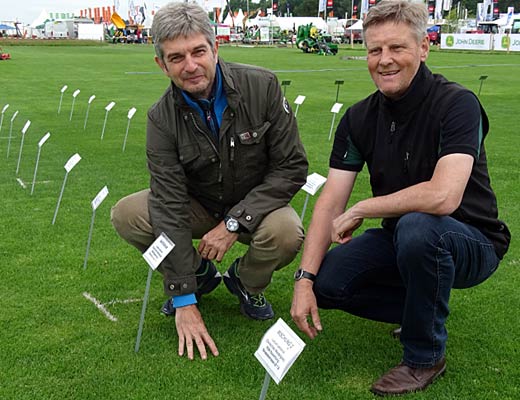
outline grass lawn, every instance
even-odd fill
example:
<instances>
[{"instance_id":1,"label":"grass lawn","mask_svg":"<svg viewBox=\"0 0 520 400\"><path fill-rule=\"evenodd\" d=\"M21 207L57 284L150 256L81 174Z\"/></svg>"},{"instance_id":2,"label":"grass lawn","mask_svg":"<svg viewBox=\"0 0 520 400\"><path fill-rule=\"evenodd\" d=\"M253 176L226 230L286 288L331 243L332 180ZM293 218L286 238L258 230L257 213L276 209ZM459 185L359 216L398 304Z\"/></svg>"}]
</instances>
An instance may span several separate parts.
<instances>
[{"instance_id":1,"label":"grass lawn","mask_svg":"<svg viewBox=\"0 0 520 400\"><path fill-rule=\"evenodd\" d=\"M109 221L110 206L123 196L148 186L144 147L146 112L169 84L153 61L153 47L144 45L26 47L1 45L13 59L0 62L0 110L7 104L0 136L1 239L0 244L0 399L258 399L265 373L253 354L271 323L246 320L239 312L237 301L222 285L199 304L207 326L222 355L203 362L178 357L174 320L160 316L159 309L165 299L160 276L154 274L140 353L133 353L147 272L142 255L118 238ZM507 222L514 236L511 248L495 275L479 287L452 292L446 376L423 393L408 395L408 399L520 399L519 317L520 255L516 235L520 227L518 112L520 108L520 54L489 54L431 51L428 66L478 93L481 75L487 75L479 96L491 120L491 132L486 141L491 179L499 201L500 217ZM337 311L321 311L324 332L313 342L305 338L306 348L280 385L270 384L267 399L371 399L370 384L401 359L401 345L388 334L395 326L364 320ZM291 48L256 48L222 47L220 53L226 60L261 65L276 71L280 80L292 80L285 93L291 104L299 94L307 97L297 113L301 135L310 159L310 171L326 175L331 144L327 139L332 119L331 108L337 95L336 79L344 80L337 100L343 104L342 111L374 90L360 50L343 48L335 58L306 54ZM276 274L266 293L277 314L294 328L289 313L292 295L292 275L300 259ZM82 269L92 212L91 201L105 184L111 192L97 210L87 270ZM64 164L76 152L83 158L69 174L55 225L51 224L65 174ZM370 196L366 171L359 176L352 202ZM39 141L48 131L52 135L42 147L34 194L30 194ZM111 321L85 297L84 292L97 299L118 321ZM219 267L222 272L244 249L237 244ZM129 128L125 153L122 148L131 106L137 109ZM300 213L306 194L300 192L291 203ZM103 141L101 135L106 114L105 106L113 100L117 105L108 113ZM27 120L31 122L20 154L21 130ZM88 98L95 94L86 129L84 125ZM19 112L12 122L13 137L7 158L8 136L15 110ZM72 92L81 89L71 118ZM307 227L315 198L311 198L304 221ZM59 115L60 88L67 85ZM363 229L380 223L366 220Z\"/></svg>"}]
</instances>

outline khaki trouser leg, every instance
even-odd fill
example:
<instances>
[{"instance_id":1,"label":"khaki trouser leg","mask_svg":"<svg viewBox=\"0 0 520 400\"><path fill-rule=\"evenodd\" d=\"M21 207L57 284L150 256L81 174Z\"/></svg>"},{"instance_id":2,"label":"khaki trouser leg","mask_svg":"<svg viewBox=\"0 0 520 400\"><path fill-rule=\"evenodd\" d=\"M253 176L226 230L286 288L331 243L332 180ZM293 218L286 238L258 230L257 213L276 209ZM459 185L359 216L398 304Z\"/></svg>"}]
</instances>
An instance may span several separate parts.
<instances>
[{"instance_id":1,"label":"khaki trouser leg","mask_svg":"<svg viewBox=\"0 0 520 400\"><path fill-rule=\"evenodd\" d=\"M150 191L148 188L125 197L118 201L111 211L111 220L114 227L121 237L140 251L143 252L152 244L155 239L150 221L148 209L148 198ZM207 232L217 225L218 221L213 218L197 201L191 198L191 205L190 216L192 223L192 232L193 238L200 238ZM194 271L198 268L201 259L199 253L194 249Z\"/></svg>"},{"instance_id":2,"label":"khaki trouser leg","mask_svg":"<svg viewBox=\"0 0 520 400\"><path fill-rule=\"evenodd\" d=\"M240 234L239 241L249 246L248 250L239 263L238 270L241 282L250 293L257 293L263 291L271 281L273 273L289 264L296 256L301 247L304 237L303 227L298 216L292 207L286 206L269 213L252 234ZM125 197L118 201L111 211L111 220L114 227L121 237L143 253L155 240L148 210L148 202L149 188ZM219 223L201 206L199 202L191 198L191 214L193 239L198 239ZM194 271L199 267L201 258L197 251L194 247Z\"/></svg>"},{"instance_id":3,"label":"khaki trouser leg","mask_svg":"<svg viewBox=\"0 0 520 400\"><path fill-rule=\"evenodd\" d=\"M265 217L255 232L250 235L240 235L239 240L249 245L249 249L241 259L238 268L240 279L245 288L251 293L257 293L262 291L269 285L274 271L281 269L293 261L300 249L304 239L304 230L299 217L293 208L288 205L272 212ZM247 243L247 236L251 239Z\"/></svg>"}]
</instances>

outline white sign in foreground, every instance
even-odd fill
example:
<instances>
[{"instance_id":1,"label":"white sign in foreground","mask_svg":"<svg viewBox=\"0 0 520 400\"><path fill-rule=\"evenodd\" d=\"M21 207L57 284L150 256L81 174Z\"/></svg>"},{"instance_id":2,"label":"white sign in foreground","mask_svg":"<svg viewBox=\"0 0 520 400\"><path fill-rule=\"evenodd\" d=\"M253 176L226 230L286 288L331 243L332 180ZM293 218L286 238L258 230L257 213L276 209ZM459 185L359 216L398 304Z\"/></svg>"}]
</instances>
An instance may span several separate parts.
<instances>
[{"instance_id":1,"label":"white sign in foreground","mask_svg":"<svg viewBox=\"0 0 520 400\"><path fill-rule=\"evenodd\" d=\"M327 180L328 179L324 177L317 173L313 173L307 177L307 179L306 183L302 188L305 192L313 196L314 196Z\"/></svg>"},{"instance_id":2,"label":"white sign in foreground","mask_svg":"<svg viewBox=\"0 0 520 400\"><path fill-rule=\"evenodd\" d=\"M295 113L295 117L297 117L299 106L305 101L306 97L307 96L302 95L298 95L294 102L297 106L296 107Z\"/></svg>"},{"instance_id":3,"label":"white sign in foreground","mask_svg":"<svg viewBox=\"0 0 520 400\"><path fill-rule=\"evenodd\" d=\"M165 233L163 232L152 244L143 254L143 257L152 269L155 270L166 257L173 249L175 245Z\"/></svg>"},{"instance_id":4,"label":"white sign in foreground","mask_svg":"<svg viewBox=\"0 0 520 400\"><path fill-rule=\"evenodd\" d=\"M155 270L164 259L173 249L175 245L167 235L163 232L142 255L150 267L148 273L140 319L134 350L137 354L139 350L147 304L150 286L153 270Z\"/></svg>"},{"instance_id":5,"label":"white sign in foreground","mask_svg":"<svg viewBox=\"0 0 520 400\"><path fill-rule=\"evenodd\" d=\"M330 141L332 134L333 129L335 121L335 118L337 114L341 109L343 105L342 103L335 103L331 109L331 113L333 113L333 116L328 139Z\"/></svg>"},{"instance_id":6,"label":"white sign in foreground","mask_svg":"<svg viewBox=\"0 0 520 400\"><path fill-rule=\"evenodd\" d=\"M281 381L303 350L306 345L291 328L280 318L279 318L275 324L266 332L262 339L259 347L254 355L266 370L266 371L277 384Z\"/></svg>"}]
</instances>

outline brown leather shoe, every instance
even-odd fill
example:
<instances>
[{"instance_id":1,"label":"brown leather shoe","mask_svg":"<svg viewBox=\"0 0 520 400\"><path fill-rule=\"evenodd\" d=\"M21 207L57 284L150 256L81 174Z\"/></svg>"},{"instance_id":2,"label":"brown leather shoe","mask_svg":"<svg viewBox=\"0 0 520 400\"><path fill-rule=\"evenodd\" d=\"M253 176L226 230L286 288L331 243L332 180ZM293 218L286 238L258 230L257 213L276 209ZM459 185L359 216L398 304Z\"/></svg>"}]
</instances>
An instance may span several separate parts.
<instances>
[{"instance_id":1,"label":"brown leather shoe","mask_svg":"<svg viewBox=\"0 0 520 400\"><path fill-rule=\"evenodd\" d=\"M371 392L381 396L392 395L396 395L423 390L429 385L438 377L444 373L446 368L446 361L443 357L437 364L429 368L412 368L401 363L397 366L391 369L372 385Z\"/></svg>"}]
</instances>

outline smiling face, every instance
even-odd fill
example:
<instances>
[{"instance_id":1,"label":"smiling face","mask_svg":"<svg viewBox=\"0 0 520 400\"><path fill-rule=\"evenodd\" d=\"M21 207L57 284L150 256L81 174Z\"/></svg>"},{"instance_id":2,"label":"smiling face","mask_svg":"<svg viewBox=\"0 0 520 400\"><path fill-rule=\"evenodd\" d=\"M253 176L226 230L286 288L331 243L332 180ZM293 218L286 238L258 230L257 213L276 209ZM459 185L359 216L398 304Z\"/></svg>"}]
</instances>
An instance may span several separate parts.
<instances>
[{"instance_id":1,"label":"smiling face","mask_svg":"<svg viewBox=\"0 0 520 400\"><path fill-rule=\"evenodd\" d=\"M365 34L365 40L368 53L367 57L368 69L377 88L386 96L393 99L399 98L406 92L419 68L421 62L426 61L429 51L429 42L426 34L419 43L417 37L409 26L404 23L385 22L367 28Z\"/></svg>"},{"instance_id":2,"label":"smiling face","mask_svg":"<svg viewBox=\"0 0 520 400\"><path fill-rule=\"evenodd\" d=\"M162 43L162 47L164 55L163 60L155 56L155 61L163 71L173 82L177 87L189 93L195 98L209 98L215 78L216 66L218 60L217 51L218 45L212 48L202 33L187 37L178 37L173 40L166 40Z\"/></svg>"}]
</instances>

